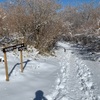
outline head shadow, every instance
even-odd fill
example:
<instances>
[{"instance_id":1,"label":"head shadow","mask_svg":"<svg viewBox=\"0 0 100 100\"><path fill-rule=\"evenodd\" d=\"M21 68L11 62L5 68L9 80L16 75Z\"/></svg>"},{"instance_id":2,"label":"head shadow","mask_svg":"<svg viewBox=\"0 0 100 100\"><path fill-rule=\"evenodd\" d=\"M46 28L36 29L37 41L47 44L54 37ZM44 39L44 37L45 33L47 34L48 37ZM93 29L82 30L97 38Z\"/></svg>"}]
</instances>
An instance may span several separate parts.
<instances>
[{"instance_id":1,"label":"head shadow","mask_svg":"<svg viewBox=\"0 0 100 100\"><path fill-rule=\"evenodd\" d=\"M35 92L35 98L32 100L49 100L45 97L44 96L44 92L40 90L39 90Z\"/></svg>"}]
</instances>

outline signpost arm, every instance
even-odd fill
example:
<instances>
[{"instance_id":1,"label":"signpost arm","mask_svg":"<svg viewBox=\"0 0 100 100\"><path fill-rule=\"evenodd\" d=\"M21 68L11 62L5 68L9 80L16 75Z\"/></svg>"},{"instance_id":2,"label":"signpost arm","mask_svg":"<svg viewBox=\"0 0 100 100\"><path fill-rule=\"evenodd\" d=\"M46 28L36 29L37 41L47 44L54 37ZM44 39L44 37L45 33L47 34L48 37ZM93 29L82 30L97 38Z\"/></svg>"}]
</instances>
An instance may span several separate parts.
<instances>
[{"instance_id":1,"label":"signpost arm","mask_svg":"<svg viewBox=\"0 0 100 100\"><path fill-rule=\"evenodd\" d=\"M22 50L20 51L20 55L21 67L21 72L23 72L23 59L22 54Z\"/></svg>"},{"instance_id":2,"label":"signpost arm","mask_svg":"<svg viewBox=\"0 0 100 100\"><path fill-rule=\"evenodd\" d=\"M6 52L4 52L4 56L5 68L6 77L6 81L9 81L8 69L7 60Z\"/></svg>"}]
</instances>

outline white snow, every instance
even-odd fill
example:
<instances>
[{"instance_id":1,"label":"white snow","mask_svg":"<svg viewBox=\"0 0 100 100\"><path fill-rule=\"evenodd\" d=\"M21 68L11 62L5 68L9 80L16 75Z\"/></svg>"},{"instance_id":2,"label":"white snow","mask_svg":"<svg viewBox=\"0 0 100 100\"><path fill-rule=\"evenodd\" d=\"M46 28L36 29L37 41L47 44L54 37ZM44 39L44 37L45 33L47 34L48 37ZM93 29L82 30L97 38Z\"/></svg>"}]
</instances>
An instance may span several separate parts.
<instances>
[{"instance_id":1,"label":"white snow","mask_svg":"<svg viewBox=\"0 0 100 100\"><path fill-rule=\"evenodd\" d=\"M55 50L55 56L44 56L38 55L38 51L35 49L28 49L31 53L25 51L23 52L24 58L24 63L23 63L25 68L23 73L20 72L20 63L19 54L16 50L16 52L13 52L7 53L8 62L9 74L13 67L15 67L10 76L10 81L8 82L5 81L5 74L4 63L0 63L0 100L33 100L35 96L35 92L38 90L42 90L44 92L44 96L49 100L100 100L99 92L97 95L95 90L96 86L95 83L97 82L92 78L94 78L93 73L90 66L83 60L77 55L72 53L73 51L71 44L64 42L58 42L57 45L60 48L57 50ZM0 52L0 56L3 56L3 54L4 53Z\"/></svg>"}]
</instances>

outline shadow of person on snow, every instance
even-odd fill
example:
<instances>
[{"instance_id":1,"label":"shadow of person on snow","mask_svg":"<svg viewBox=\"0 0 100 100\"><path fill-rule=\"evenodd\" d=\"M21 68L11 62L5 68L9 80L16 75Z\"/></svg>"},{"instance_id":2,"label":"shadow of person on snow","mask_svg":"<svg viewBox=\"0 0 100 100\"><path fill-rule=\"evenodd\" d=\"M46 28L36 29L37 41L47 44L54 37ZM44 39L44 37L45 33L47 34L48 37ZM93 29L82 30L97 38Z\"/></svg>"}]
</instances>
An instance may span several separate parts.
<instances>
[{"instance_id":1,"label":"shadow of person on snow","mask_svg":"<svg viewBox=\"0 0 100 100\"><path fill-rule=\"evenodd\" d=\"M35 92L35 98L32 100L49 100L47 99L42 95L44 95L43 91L39 90Z\"/></svg>"}]
</instances>

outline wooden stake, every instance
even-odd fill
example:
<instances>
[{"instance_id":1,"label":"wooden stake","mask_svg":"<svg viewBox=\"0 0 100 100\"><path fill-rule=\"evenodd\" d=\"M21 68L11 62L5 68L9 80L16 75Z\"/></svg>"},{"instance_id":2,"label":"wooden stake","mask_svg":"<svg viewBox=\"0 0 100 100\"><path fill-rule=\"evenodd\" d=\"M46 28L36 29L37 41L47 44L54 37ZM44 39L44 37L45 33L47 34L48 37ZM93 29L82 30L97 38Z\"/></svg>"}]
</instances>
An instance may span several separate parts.
<instances>
[{"instance_id":1,"label":"wooden stake","mask_svg":"<svg viewBox=\"0 0 100 100\"><path fill-rule=\"evenodd\" d=\"M4 56L5 68L6 77L6 81L9 81L8 69L7 60L6 52L4 52Z\"/></svg>"},{"instance_id":2,"label":"wooden stake","mask_svg":"<svg viewBox=\"0 0 100 100\"><path fill-rule=\"evenodd\" d=\"M21 72L23 72L23 62L22 51L20 51L20 55L21 67Z\"/></svg>"}]
</instances>

